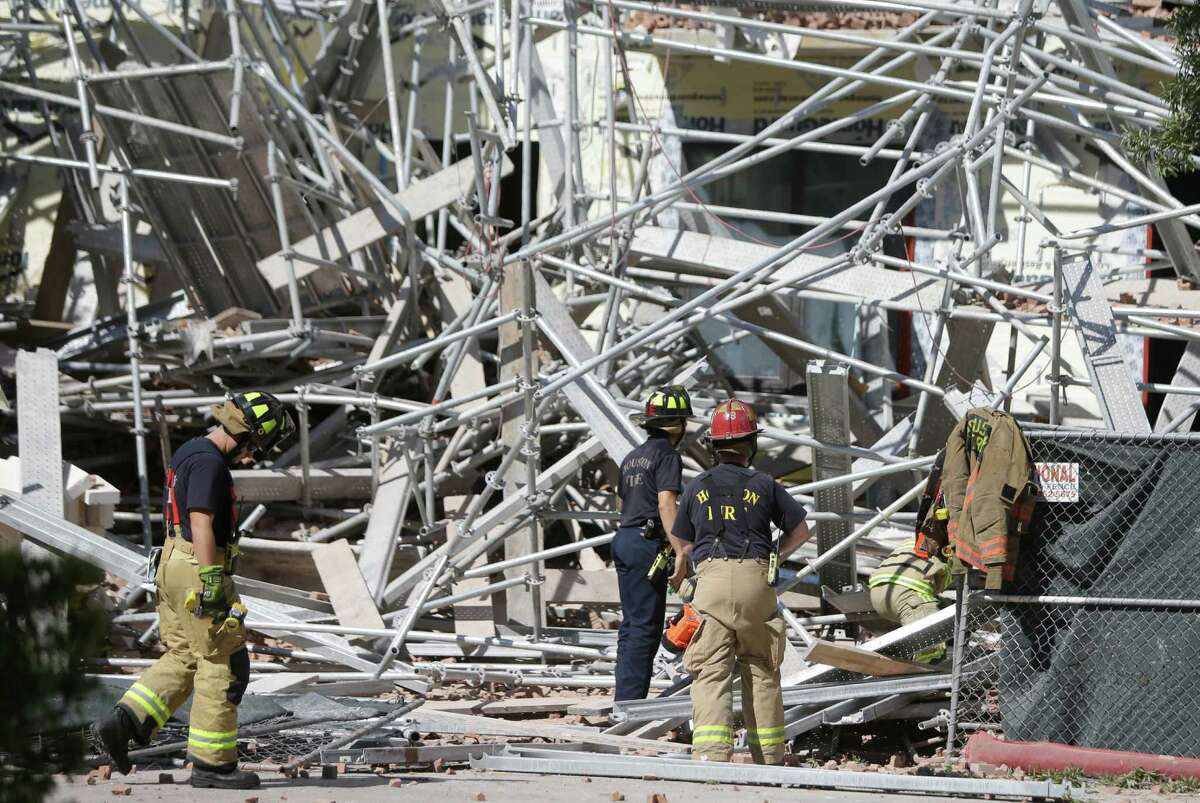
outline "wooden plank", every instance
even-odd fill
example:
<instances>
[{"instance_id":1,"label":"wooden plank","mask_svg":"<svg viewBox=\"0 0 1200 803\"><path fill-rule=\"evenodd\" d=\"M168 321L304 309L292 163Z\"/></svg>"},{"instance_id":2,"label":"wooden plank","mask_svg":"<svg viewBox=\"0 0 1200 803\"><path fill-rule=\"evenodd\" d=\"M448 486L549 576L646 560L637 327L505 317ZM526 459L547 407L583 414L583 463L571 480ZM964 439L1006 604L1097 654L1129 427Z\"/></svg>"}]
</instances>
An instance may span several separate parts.
<instances>
[{"instance_id":1,"label":"wooden plank","mask_svg":"<svg viewBox=\"0 0 1200 803\"><path fill-rule=\"evenodd\" d=\"M233 469L232 473L238 500L244 502L297 501L301 499L301 486L302 472L300 466L280 469ZM334 499L369 499L371 491L371 470L367 468L340 468L334 469L312 468L309 473L313 500Z\"/></svg>"},{"instance_id":2,"label":"wooden plank","mask_svg":"<svg viewBox=\"0 0 1200 803\"><path fill-rule=\"evenodd\" d=\"M331 543L321 545L312 552L312 558L340 623L346 627L386 629L385 625L369 592L350 545L344 538Z\"/></svg>"},{"instance_id":3,"label":"wooden plank","mask_svg":"<svg viewBox=\"0 0 1200 803\"><path fill-rule=\"evenodd\" d=\"M847 614L874 613L874 607L870 600L870 591L860 591L840 593L826 586L822 586L822 594L825 601L840 613Z\"/></svg>"},{"instance_id":4,"label":"wooden plank","mask_svg":"<svg viewBox=\"0 0 1200 803\"><path fill-rule=\"evenodd\" d=\"M413 713L412 718L421 732L438 732L439 726L445 727L448 732L469 732L481 734L509 735L539 737L563 741L605 745L629 749L668 752L689 752L692 746L686 744L607 734L599 730L582 726L560 725L544 722L526 722L447 712L431 711L424 706Z\"/></svg>"},{"instance_id":5,"label":"wooden plank","mask_svg":"<svg viewBox=\"0 0 1200 803\"><path fill-rule=\"evenodd\" d=\"M519 510L524 508L527 456L523 448L524 404L510 404L501 409L500 440L506 450L517 450L517 457L503 479L505 501L522 500ZM544 610L534 611L533 598L527 587L514 587L492 598L495 605L494 618L498 623L518 624L532 628L535 616L544 620ZM501 381L520 379L523 371L523 342L520 324L514 320L499 326L498 337L499 377ZM502 273L499 295L500 313L523 310L527 275L520 267ZM543 533L539 525L536 532L510 536L504 540L502 548L505 561L522 557L541 548ZM530 571L530 565L520 565L504 571L505 579L520 578ZM534 356L535 366L540 361ZM546 601L543 590L543 606Z\"/></svg>"},{"instance_id":6,"label":"wooden plank","mask_svg":"<svg viewBox=\"0 0 1200 803\"><path fill-rule=\"evenodd\" d=\"M403 225L382 202L355 213L324 230L293 244L293 253L331 261L335 261L402 230ZM474 189L474 166L471 159L464 159L427 178L415 182L395 196L397 202L407 210L415 222L453 203ZM257 267L274 291L288 285L286 258L281 250L259 261ZM297 279L328 269L308 262L294 260L294 270ZM513 171L513 163L504 156L501 167L501 175L506 176Z\"/></svg>"},{"instance_id":7,"label":"wooden plank","mask_svg":"<svg viewBox=\"0 0 1200 803\"><path fill-rule=\"evenodd\" d=\"M581 698L566 710L568 714L589 717L598 717L607 715L612 712L614 701L612 697L601 696Z\"/></svg>"},{"instance_id":8,"label":"wooden plank","mask_svg":"<svg viewBox=\"0 0 1200 803\"><path fill-rule=\"evenodd\" d=\"M403 443L389 439L380 447L383 463L372 503L372 509L362 541L363 549L358 563L366 581L368 589L374 599L379 599L390 577L399 534L412 496L407 464L403 457Z\"/></svg>"},{"instance_id":9,"label":"wooden plank","mask_svg":"<svg viewBox=\"0 0 1200 803\"><path fill-rule=\"evenodd\" d=\"M492 596L464 600L453 605L454 629L457 635L491 637L496 633ZM465 509L468 498L462 495L444 498L444 510L451 519L449 527L459 526L459 516ZM490 584L491 579L487 577L472 577L458 580L452 584L451 593L455 595L478 589ZM473 567L485 565L488 561L488 557L485 553L474 562Z\"/></svg>"},{"instance_id":10,"label":"wooden plank","mask_svg":"<svg viewBox=\"0 0 1200 803\"><path fill-rule=\"evenodd\" d=\"M276 694L290 691L299 687L315 683L319 676L317 673L290 672L278 672L254 679L248 686L246 691L250 694Z\"/></svg>"},{"instance_id":11,"label":"wooden plank","mask_svg":"<svg viewBox=\"0 0 1200 803\"><path fill-rule=\"evenodd\" d=\"M467 714L479 714L491 716L509 716L554 713L567 713L569 709L586 699L575 696L552 696L546 697L513 698L493 701L467 700L451 701L429 701L421 709ZM611 710L612 704L610 699L607 707Z\"/></svg>"},{"instance_id":12,"label":"wooden plank","mask_svg":"<svg viewBox=\"0 0 1200 803\"><path fill-rule=\"evenodd\" d=\"M69 225L78 217L71 187L64 184L56 215L49 249L46 256L37 290L33 318L41 320L58 321L62 319L67 296L74 273L74 267L77 256L77 246Z\"/></svg>"},{"instance_id":13,"label":"wooden plank","mask_svg":"<svg viewBox=\"0 0 1200 803\"><path fill-rule=\"evenodd\" d=\"M820 664L872 676L894 676L930 673L937 671L928 666L894 659L856 647L819 640L804 652L804 659L810 663Z\"/></svg>"}]
</instances>

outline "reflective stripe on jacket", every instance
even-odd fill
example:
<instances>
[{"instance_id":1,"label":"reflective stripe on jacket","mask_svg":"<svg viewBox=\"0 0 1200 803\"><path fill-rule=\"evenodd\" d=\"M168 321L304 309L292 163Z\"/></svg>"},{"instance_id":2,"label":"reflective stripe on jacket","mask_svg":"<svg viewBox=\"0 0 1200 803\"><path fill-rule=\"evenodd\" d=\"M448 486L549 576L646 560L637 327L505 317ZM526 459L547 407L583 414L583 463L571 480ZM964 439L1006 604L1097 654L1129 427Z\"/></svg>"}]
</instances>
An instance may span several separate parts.
<instances>
[{"instance_id":1,"label":"reflective stripe on jacket","mask_svg":"<svg viewBox=\"0 0 1200 803\"><path fill-rule=\"evenodd\" d=\"M925 557L917 554L915 540L910 540L901 544L881 562L879 567L868 578L868 587L873 588L887 584L897 585L915 591L926 601L936 601L937 595L947 587L949 576L946 565L935 556Z\"/></svg>"},{"instance_id":2,"label":"reflective stripe on jacket","mask_svg":"<svg viewBox=\"0 0 1200 803\"><path fill-rule=\"evenodd\" d=\"M1021 535L1025 533L1032 518L1037 489L1033 479L1029 445L1015 420L1009 414L985 408L975 408L967 412L947 440L942 485L949 514L948 533L956 560L954 572L965 571L964 565L983 571L994 566L1004 566L1004 579L1011 579L1015 568Z\"/></svg>"}]
</instances>

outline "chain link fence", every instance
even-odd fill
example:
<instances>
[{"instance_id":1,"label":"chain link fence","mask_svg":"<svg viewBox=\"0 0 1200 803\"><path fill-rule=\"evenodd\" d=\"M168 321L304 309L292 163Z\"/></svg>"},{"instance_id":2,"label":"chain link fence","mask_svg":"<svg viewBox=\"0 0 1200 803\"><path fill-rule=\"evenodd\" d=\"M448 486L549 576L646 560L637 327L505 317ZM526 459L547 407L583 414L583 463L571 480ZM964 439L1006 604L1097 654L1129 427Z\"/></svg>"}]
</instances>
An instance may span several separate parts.
<instances>
[{"instance_id":1,"label":"chain link fence","mask_svg":"<svg viewBox=\"0 0 1200 803\"><path fill-rule=\"evenodd\" d=\"M1029 438L1042 489L1029 537L1022 540L1016 577L1000 592L969 591L966 645L956 653L955 673L967 666L987 666L987 671L964 675L951 711L954 750L961 750L971 735L980 730L1001 732L1010 740L1044 740L1091 747L1200 757L1200 635L1200 588L1195 580L1200 563L1200 438L1186 435L1131 436L1105 432L1058 429L1028 429Z\"/></svg>"}]
</instances>

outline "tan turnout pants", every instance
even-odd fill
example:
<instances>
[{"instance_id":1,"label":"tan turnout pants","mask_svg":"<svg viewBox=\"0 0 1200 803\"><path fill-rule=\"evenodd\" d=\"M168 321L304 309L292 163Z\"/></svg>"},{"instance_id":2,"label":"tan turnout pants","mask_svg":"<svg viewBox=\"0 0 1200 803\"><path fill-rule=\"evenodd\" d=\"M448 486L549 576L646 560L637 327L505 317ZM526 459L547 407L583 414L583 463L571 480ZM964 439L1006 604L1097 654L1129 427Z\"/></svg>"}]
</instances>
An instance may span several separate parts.
<instances>
[{"instance_id":1,"label":"tan turnout pants","mask_svg":"<svg viewBox=\"0 0 1200 803\"><path fill-rule=\"evenodd\" d=\"M870 599L877 614L884 619L904 626L938 612L939 607L937 602L923 597L917 591L892 583L875 586L870 591Z\"/></svg>"},{"instance_id":2,"label":"tan turnout pants","mask_svg":"<svg viewBox=\"0 0 1200 803\"><path fill-rule=\"evenodd\" d=\"M156 576L159 603L160 635L169 650L144 672L118 702L142 724L153 718L156 730L195 691L190 717L188 754L210 767L237 762L237 708L249 679L249 658L245 648L245 629L228 630L224 622L194 615L184 603L189 591L200 592L202 587L191 543L179 537L169 537L165 544ZM226 597L232 604L237 598L231 578L226 574Z\"/></svg>"},{"instance_id":3,"label":"tan turnout pants","mask_svg":"<svg viewBox=\"0 0 1200 803\"><path fill-rule=\"evenodd\" d=\"M780 684L780 671L785 645L785 624L777 612L775 591L767 582L767 561L710 559L699 564L697 586L693 603L703 621L684 654L684 668L693 676L693 759L729 761L733 750L732 676L735 659L740 663L742 684L742 711L750 750L757 764L781 764L784 756L784 714Z\"/></svg>"}]
</instances>

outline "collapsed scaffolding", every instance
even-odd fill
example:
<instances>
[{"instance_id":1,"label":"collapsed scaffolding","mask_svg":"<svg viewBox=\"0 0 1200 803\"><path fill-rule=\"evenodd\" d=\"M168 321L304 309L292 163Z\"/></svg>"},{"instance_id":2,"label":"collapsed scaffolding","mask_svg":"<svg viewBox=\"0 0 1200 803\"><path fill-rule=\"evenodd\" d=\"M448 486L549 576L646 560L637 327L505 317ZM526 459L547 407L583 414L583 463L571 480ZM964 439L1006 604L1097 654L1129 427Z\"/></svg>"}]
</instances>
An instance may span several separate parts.
<instances>
[{"instance_id":1,"label":"collapsed scaffolding","mask_svg":"<svg viewBox=\"0 0 1200 803\"><path fill-rule=\"evenodd\" d=\"M78 246L89 253L105 318L41 341L57 353L19 354L20 476L0 520L39 546L94 561L125 585L116 625L139 627L143 645L156 640L143 567L155 538L152 451L171 454L171 432L203 427L206 410L232 390L261 386L295 407L300 441L270 466L236 472L243 550L262 561L311 555L327 599L255 577L238 577L253 631L291 645L252 648L302 665L255 662L257 690L363 694L455 681L564 688L611 688L614 632L548 624L547 607L596 600L571 590L601 570L615 515L610 472L642 438L627 417L656 385L683 383L704 412L737 385L721 348L756 338L803 380L804 394L771 395L763 449L786 470L812 468L789 492L810 507L816 538L791 564L780 589L794 642L785 671L789 739L827 724L899 716L929 719L927 700L987 665L897 680L861 680L889 669L885 659L850 673L809 661L819 627L852 639L870 612L853 606L854 585L905 533L928 466L955 421L971 406L1011 407L1029 386L1049 387L1042 420L1062 424L1071 392L1093 393L1099 426L1128 434L1188 430L1199 406L1200 305L1172 304L1147 272L1169 268L1184 282L1200 282L1200 259L1191 240L1200 209L1177 201L1155 168L1124 156L1120 132L1164 119L1164 100L1126 77L1134 69L1163 80L1179 73L1172 50L1081 1L748 3L718 10L638 2L466 3L439 0L401 20L387 1L232 0L171 27L153 7L114 0L100 20L78 0L18 0L0 26L4 94L14 127L52 145L52 156L10 136L0 157L6 168L59 168ZM751 135L682 128L639 91L629 61L637 53L761 64L826 81ZM831 216L736 208L706 202L704 190L797 150L892 164L886 183ZM136 458L135 507L90 530L63 509L61 429L128 431ZM892 312L911 316L927 357L912 369L814 342L792 301L854 303L883 327ZM674 695L623 706L624 723L564 739L647 749L689 715L675 667L665 663L653 685ZM1035 169L1110 200L1118 213L1077 226L1057 223L1030 191ZM950 636L956 616L952 609L862 642L862 651L900 657ZM1187 344L1174 381L1139 381L1123 349L1129 337L1183 340ZM888 12L886 37L804 26L781 14L810 10ZM865 50L849 68L796 54L801 37ZM724 218L805 227L785 242L760 241ZM802 124L864 88L883 96L815 128ZM369 126L365 76L381 69L386 123ZM686 140L722 145L719 156L685 170L676 155ZM997 325L1010 328L1006 365L996 375L983 355ZM441 133L419 124L421 96L443 88ZM871 145L845 144L838 135L857 122L889 121ZM1100 180L1067 157L1082 146L1099 153L1115 179ZM599 55L595 87L580 86L580 48ZM18 305L4 315L34 345L33 313ZM179 290L146 302L150 277L173 276ZM694 432L688 437L685 478L706 465ZM943 106L966 108L959 132L938 123ZM47 51L63 62L68 81L42 78ZM563 42L564 65L543 63L542 41ZM1153 427L1140 394L1166 397ZM713 31L712 38L670 36L674 24ZM299 26L320 32L315 55L296 38ZM423 56L435 38L445 39L445 64ZM1161 250L1126 239L1154 227ZM927 211L947 195L959 200L949 217ZM1014 207L1016 251L1000 257ZM927 78L904 77L919 61Z\"/></svg>"}]
</instances>

